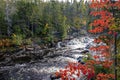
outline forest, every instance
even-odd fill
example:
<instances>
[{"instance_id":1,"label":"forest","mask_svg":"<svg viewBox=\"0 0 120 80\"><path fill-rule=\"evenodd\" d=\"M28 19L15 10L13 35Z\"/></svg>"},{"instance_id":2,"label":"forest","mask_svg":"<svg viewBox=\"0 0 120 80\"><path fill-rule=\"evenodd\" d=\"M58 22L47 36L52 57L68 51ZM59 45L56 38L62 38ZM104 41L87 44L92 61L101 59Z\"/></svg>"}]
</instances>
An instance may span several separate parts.
<instances>
[{"instance_id":1,"label":"forest","mask_svg":"<svg viewBox=\"0 0 120 80\"><path fill-rule=\"evenodd\" d=\"M79 32L81 28L82 28L86 27L86 29L88 29L87 25L88 25L90 19L89 12L90 14L89 3L81 0L82 1L78 2L75 0L72 3L68 1L64 2L55 1L53 0L46 2L45 2L41 0L13 0L7 1L1 0L0 3L0 25L0 38L1 38L5 39L9 37L10 41L11 39L14 45L20 45L30 43L32 38L39 38L39 44L45 44L57 42L65 39L69 39L68 34L69 36L72 31L76 31ZM23 43L24 42L26 43Z\"/></svg>"},{"instance_id":2,"label":"forest","mask_svg":"<svg viewBox=\"0 0 120 80\"><path fill-rule=\"evenodd\" d=\"M120 80L120 0L86 0L88 1L82 0L64 0L58 1L60 0L0 0L0 80Z\"/></svg>"}]
</instances>

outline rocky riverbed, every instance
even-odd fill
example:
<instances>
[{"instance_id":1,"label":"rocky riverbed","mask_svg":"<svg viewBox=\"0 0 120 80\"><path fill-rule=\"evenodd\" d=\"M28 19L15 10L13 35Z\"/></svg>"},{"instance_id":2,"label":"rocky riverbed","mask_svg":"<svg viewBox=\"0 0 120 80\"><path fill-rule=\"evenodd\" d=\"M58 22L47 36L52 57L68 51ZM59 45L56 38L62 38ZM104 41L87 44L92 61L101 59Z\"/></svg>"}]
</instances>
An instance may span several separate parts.
<instances>
[{"instance_id":1,"label":"rocky riverbed","mask_svg":"<svg viewBox=\"0 0 120 80\"><path fill-rule=\"evenodd\" d=\"M75 50L64 47L65 48L61 47L62 48L53 48L41 50L42 49L31 49L33 48L26 49L22 49L17 51L17 53L11 54L7 54L1 53L0 56L0 80L52 80L51 77L51 75L55 73L57 71L64 68L68 63L69 62L79 62L85 53L89 52L89 49L84 48L78 49Z\"/></svg>"}]
</instances>

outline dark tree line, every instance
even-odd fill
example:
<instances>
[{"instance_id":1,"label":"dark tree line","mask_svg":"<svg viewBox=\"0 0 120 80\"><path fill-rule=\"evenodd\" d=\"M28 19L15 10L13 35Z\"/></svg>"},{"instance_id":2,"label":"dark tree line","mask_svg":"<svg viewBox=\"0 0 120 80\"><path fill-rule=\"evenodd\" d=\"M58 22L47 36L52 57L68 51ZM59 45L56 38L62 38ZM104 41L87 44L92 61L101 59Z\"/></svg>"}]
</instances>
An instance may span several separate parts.
<instances>
[{"instance_id":1,"label":"dark tree line","mask_svg":"<svg viewBox=\"0 0 120 80\"><path fill-rule=\"evenodd\" d=\"M41 0L9 0L3 1L5 0L0 0L0 37L2 38L8 36L10 37L14 35L13 34L16 36L21 36L24 38L34 37L38 37L44 42L49 42L57 40L63 40L67 38L68 33L69 33L71 28L73 28L79 30L83 27L89 26L88 25L90 18L89 14L90 10L89 7L89 3L85 2L82 0L78 2L76 0L72 0L74 1L72 3L68 1L64 2L54 1L56 0L51 0L47 2L45 2Z\"/></svg>"}]
</instances>

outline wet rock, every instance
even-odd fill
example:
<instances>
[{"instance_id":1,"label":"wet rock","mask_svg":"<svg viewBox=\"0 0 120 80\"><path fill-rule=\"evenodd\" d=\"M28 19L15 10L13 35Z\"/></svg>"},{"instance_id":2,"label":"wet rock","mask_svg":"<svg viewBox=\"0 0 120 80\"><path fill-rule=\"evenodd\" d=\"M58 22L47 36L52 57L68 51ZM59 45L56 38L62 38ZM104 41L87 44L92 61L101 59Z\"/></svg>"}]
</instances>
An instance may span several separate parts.
<instances>
[{"instance_id":1,"label":"wet rock","mask_svg":"<svg viewBox=\"0 0 120 80\"><path fill-rule=\"evenodd\" d=\"M0 61L3 61L5 58L5 54L4 53L0 53Z\"/></svg>"},{"instance_id":2,"label":"wet rock","mask_svg":"<svg viewBox=\"0 0 120 80\"><path fill-rule=\"evenodd\" d=\"M88 50L85 50L81 51L81 53L88 53L90 51Z\"/></svg>"},{"instance_id":3,"label":"wet rock","mask_svg":"<svg viewBox=\"0 0 120 80\"><path fill-rule=\"evenodd\" d=\"M15 63L21 63L30 62L31 61L31 57L30 56L22 55L20 56L13 56L12 59Z\"/></svg>"},{"instance_id":4,"label":"wet rock","mask_svg":"<svg viewBox=\"0 0 120 80\"><path fill-rule=\"evenodd\" d=\"M28 51L33 51L34 49L35 48L29 47L25 49Z\"/></svg>"},{"instance_id":5,"label":"wet rock","mask_svg":"<svg viewBox=\"0 0 120 80\"><path fill-rule=\"evenodd\" d=\"M9 74L8 70L0 70L0 80L9 80L9 75L7 74Z\"/></svg>"},{"instance_id":6,"label":"wet rock","mask_svg":"<svg viewBox=\"0 0 120 80\"><path fill-rule=\"evenodd\" d=\"M60 75L56 76L55 74L51 74L50 77L51 80L61 79L60 78L62 77Z\"/></svg>"},{"instance_id":7,"label":"wet rock","mask_svg":"<svg viewBox=\"0 0 120 80\"><path fill-rule=\"evenodd\" d=\"M81 56L77 58L78 62L81 62L83 58Z\"/></svg>"}]
</instances>

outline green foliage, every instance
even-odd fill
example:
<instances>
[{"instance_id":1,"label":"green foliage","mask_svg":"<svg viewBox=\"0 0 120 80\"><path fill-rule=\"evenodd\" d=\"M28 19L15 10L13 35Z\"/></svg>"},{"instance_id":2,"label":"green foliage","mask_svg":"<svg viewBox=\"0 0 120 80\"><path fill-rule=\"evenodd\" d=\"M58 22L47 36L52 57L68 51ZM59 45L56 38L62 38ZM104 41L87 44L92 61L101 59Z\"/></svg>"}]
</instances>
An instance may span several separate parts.
<instances>
[{"instance_id":1,"label":"green foliage","mask_svg":"<svg viewBox=\"0 0 120 80\"><path fill-rule=\"evenodd\" d=\"M24 35L18 34L13 34L12 37L12 41L14 45L22 45L23 43Z\"/></svg>"},{"instance_id":2,"label":"green foliage","mask_svg":"<svg viewBox=\"0 0 120 80\"><path fill-rule=\"evenodd\" d=\"M23 42L24 45L31 45L32 43L32 42L31 38L27 38L29 39L24 39Z\"/></svg>"},{"instance_id":3,"label":"green foliage","mask_svg":"<svg viewBox=\"0 0 120 80\"><path fill-rule=\"evenodd\" d=\"M18 25L14 25L13 28L13 32L14 34L18 34L25 35L25 37L29 38L30 37L34 34L31 32L32 31L27 28L30 27L25 24L22 23Z\"/></svg>"},{"instance_id":4,"label":"green foliage","mask_svg":"<svg viewBox=\"0 0 120 80\"><path fill-rule=\"evenodd\" d=\"M61 37L63 41L67 36L68 28L69 28L67 24L66 23L66 17L64 16L63 20L61 22L61 27L60 32L61 30Z\"/></svg>"},{"instance_id":5,"label":"green foliage","mask_svg":"<svg viewBox=\"0 0 120 80\"><path fill-rule=\"evenodd\" d=\"M118 73L117 71L118 77L119 80L120 78L120 54L118 54L117 58L118 56L118 64L117 69Z\"/></svg>"},{"instance_id":6,"label":"green foliage","mask_svg":"<svg viewBox=\"0 0 120 80\"><path fill-rule=\"evenodd\" d=\"M7 3L3 0L0 0L0 36L6 36L10 33L11 34L13 33L20 37L22 36L20 35L25 35L24 39L25 38L38 37L40 37L41 42L49 43L54 41L61 40L68 38L68 31L70 31L71 27L73 27L80 30L81 28L81 26L85 26L84 22L86 23L87 20L89 20L89 13L87 8L89 8L87 3L84 4L83 1L78 2L75 0L74 1L73 3L68 2L70 1L64 2L62 2L51 0L47 2L36 0L34 2L31 0L16 0L14 1L12 0L8 3ZM6 4L7 4L9 4L8 9L9 10L5 10L6 8ZM6 11L8 11L11 13L8 15ZM8 18L11 20L8 23ZM22 43L19 41L20 43L16 43L18 44ZM5 17L9 17L7 18Z\"/></svg>"},{"instance_id":7,"label":"green foliage","mask_svg":"<svg viewBox=\"0 0 120 80\"><path fill-rule=\"evenodd\" d=\"M96 74L101 73L111 73L112 71L112 70L108 68L104 68L104 67L99 65L95 65L95 68Z\"/></svg>"},{"instance_id":8,"label":"green foliage","mask_svg":"<svg viewBox=\"0 0 120 80\"><path fill-rule=\"evenodd\" d=\"M7 26L5 20L5 9L4 11L5 7L5 3L4 0L0 0L0 36L1 34L4 35L7 33Z\"/></svg>"},{"instance_id":9,"label":"green foliage","mask_svg":"<svg viewBox=\"0 0 120 80\"><path fill-rule=\"evenodd\" d=\"M118 40L118 45L117 46L118 50L117 59L117 67L115 68L117 68L118 80L120 79L120 49L119 51L120 47L120 44Z\"/></svg>"},{"instance_id":10,"label":"green foliage","mask_svg":"<svg viewBox=\"0 0 120 80\"><path fill-rule=\"evenodd\" d=\"M13 28L15 34L20 34L22 32L20 26L18 25L14 25Z\"/></svg>"}]
</instances>

